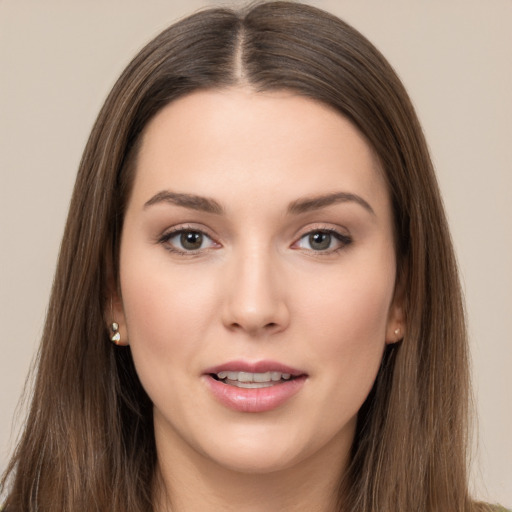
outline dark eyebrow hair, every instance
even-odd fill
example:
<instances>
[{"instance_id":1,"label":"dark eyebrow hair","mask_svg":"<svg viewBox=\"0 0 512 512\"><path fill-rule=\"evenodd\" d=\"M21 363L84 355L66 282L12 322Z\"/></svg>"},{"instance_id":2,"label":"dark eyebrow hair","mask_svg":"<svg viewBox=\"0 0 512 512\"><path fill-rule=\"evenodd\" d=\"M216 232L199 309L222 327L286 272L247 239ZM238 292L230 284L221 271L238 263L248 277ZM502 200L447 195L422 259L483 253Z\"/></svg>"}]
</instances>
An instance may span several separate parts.
<instances>
[{"instance_id":1,"label":"dark eyebrow hair","mask_svg":"<svg viewBox=\"0 0 512 512\"><path fill-rule=\"evenodd\" d=\"M299 214L318 209L324 208L331 205L342 202L355 202L361 206L374 216L375 212L368 202L361 197L355 194L343 192L334 193L311 197L302 198L294 201L288 206L288 213L293 214Z\"/></svg>"},{"instance_id":2,"label":"dark eyebrow hair","mask_svg":"<svg viewBox=\"0 0 512 512\"><path fill-rule=\"evenodd\" d=\"M213 199L199 196L191 194L177 193L165 190L158 193L148 200L144 205L144 209L152 205L164 202L191 209L203 211L209 213L218 214L222 214L224 211L221 205Z\"/></svg>"},{"instance_id":3,"label":"dark eyebrow hair","mask_svg":"<svg viewBox=\"0 0 512 512\"><path fill-rule=\"evenodd\" d=\"M290 203L288 210L288 214L299 214L314 210L320 209L341 202L355 202L361 206L374 216L376 214L370 204L361 197L355 194L343 192L337 192L313 197L309 197L298 199ZM148 200L144 205L144 209L152 205L164 202L187 208L220 215L224 213L223 207L214 199L191 194L177 193L165 190L158 193Z\"/></svg>"}]
</instances>

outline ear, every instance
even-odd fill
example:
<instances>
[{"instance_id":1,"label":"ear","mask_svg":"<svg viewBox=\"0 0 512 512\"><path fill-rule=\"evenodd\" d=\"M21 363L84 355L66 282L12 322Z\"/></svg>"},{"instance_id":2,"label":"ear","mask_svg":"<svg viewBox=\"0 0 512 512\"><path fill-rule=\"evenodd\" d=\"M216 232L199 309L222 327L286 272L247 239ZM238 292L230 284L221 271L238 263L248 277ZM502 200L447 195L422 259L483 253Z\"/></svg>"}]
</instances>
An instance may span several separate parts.
<instances>
[{"instance_id":1,"label":"ear","mask_svg":"<svg viewBox=\"0 0 512 512\"><path fill-rule=\"evenodd\" d=\"M390 309L386 331L386 344L392 344L402 340L405 334L405 325L402 306L393 303Z\"/></svg>"},{"instance_id":2,"label":"ear","mask_svg":"<svg viewBox=\"0 0 512 512\"><path fill-rule=\"evenodd\" d=\"M396 283L394 295L389 311L386 329L386 339L385 337L386 344L392 344L402 340L404 338L406 330L405 318L403 305L404 301L405 288L403 278L398 278Z\"/></svg>"},{"instance_id":3,"label":"ear","mask_svg":"<svg viewBox=\"0 0 512 512\"><path fill-rule=\"evenodd\" d=\"M115 344L119 346L125 346L129 345L128 335L126 326L126 322L121 294L113 274L111 265L110 264L107 279L107 284L106 297L104 309L104 317L107 327L109 335L109 339Z\"/></svg>"}]
</instances>

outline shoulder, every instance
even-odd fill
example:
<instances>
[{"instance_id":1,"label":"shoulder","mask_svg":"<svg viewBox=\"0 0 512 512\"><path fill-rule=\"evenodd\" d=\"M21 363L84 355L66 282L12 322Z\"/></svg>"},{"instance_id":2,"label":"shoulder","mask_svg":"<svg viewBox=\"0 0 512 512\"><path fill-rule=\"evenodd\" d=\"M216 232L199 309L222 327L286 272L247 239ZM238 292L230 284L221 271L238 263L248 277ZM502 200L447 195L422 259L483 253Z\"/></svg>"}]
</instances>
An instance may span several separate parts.
<instances>
[{"instance_id":1,"label":"shoulder","mask_svg":"<svg viewBox=\"0 0 512 512\"><path fill-rule=\"evenodd\" d=\"M477 503L473 503L473 508L474 512L512 512L512 510L511 510L500 505L493 504L481 502L475 502Z\"/></svg>"}]
</instances>

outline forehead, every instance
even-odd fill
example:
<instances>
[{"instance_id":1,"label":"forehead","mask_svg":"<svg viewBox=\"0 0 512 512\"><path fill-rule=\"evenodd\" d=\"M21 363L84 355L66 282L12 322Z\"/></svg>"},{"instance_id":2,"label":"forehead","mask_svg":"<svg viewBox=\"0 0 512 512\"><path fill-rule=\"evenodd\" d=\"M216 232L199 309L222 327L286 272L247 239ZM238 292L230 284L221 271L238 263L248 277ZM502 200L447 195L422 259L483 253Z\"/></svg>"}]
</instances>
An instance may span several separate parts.
<instances>
[{"instance_id":1,"label":"forehead","mask_svg":"<svg viewBox=\"0 0 512 512\"><path fill-rule=\"evenodd\" d=\"M387 196L385 181L377 158L362 134L344 117L327 105L288 91L256 92L242 88L201 91L183 97L169 104L154 117L145 129L137 161L133 196L140 196L140 202L162 189L229 198L229 191L255 197L258 202L271 191L279 191L283 200L306 194L320 194L339 189L374 197Z\"/></svg>"}]
</instances>

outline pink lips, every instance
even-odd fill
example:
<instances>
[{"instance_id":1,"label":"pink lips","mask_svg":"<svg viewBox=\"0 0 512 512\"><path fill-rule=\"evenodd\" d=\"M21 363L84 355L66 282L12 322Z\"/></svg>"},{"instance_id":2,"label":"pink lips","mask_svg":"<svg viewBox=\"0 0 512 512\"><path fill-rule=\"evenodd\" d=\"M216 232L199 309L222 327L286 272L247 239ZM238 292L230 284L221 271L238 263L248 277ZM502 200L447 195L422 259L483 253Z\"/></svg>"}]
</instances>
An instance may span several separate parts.
<instances>
[{"instance_id":1,"label":"pink lips","mask_svg":"<svg viewBox=\"0 0 512 512\"><path fill-rule=\"evenodd\" d=\"M299 391L305 383L307 376L304 372L277 362L269 361L248 362L244 361L232 361L207 369L203 376L208 387L214 396L218 400L225 406L233 410L243 412L264 412L272 410L283 404ZM269 387L257 388L242 388L227 384L212 376L222 371L231 371L255 373L277 372L290 374L292 378L286 381L282 380Z\"/></svg>"}]
</instances>

